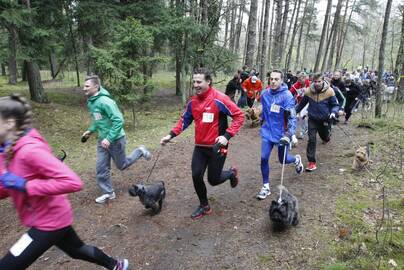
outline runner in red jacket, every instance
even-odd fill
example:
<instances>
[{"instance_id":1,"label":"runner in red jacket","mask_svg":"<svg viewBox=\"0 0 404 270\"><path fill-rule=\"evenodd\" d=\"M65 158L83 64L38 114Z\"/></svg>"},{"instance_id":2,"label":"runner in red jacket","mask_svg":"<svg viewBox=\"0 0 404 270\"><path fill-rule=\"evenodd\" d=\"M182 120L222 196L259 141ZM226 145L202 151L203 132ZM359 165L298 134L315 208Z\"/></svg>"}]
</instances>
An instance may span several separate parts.
<instances>
[{"instance_id":1,"label":"runner in red jacket","mask_svg":"<svg viewBox=\"0 0 404 270\"><path fill-rule=\"evenodd\" d=\"M194 71L193 80L193 84L196 94L188 103L182 116L170 133L161 139L160 143L164 145L174 137L180 135L194 120L195 124L195 145L191 167L194 186L200 202L200 204L191 216L192 219L197 219L212 212L208 202L206 186L203 180L204 173L208 167L208 182L213 186L221 184L229 179L232 189L238 185L237 169L233 166L228 170L222 171L226 158L228 142L242 127L244 119L244 115L240 109L225 95L212 87L212 78L210 72L205 68L199 68ZM233 120L229 128L226 116L230 116Z\"/></svg>"}]
</instances>

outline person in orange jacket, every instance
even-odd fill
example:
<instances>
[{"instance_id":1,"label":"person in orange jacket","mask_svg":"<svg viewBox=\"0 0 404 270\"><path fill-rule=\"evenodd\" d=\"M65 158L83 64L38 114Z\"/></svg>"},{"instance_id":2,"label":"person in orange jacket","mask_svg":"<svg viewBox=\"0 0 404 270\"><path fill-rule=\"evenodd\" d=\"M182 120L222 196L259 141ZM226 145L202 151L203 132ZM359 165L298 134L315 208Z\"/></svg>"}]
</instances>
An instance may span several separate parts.
<instances>
[{"instance_id":1,"label":"person in orange jacket","mask_svg":"<svg viewBox=\"0 0 404 270\"><path fill-rule=\"evenodd\" d=\"M258 99L259 100L260 93L263 88L261 80L259 80L256 76L252 76L250 77L242 83L242 87L243 91L245 91L247 95L247 104L250 108L253 106L255 99Z\"/></svg>"}]
</instances>

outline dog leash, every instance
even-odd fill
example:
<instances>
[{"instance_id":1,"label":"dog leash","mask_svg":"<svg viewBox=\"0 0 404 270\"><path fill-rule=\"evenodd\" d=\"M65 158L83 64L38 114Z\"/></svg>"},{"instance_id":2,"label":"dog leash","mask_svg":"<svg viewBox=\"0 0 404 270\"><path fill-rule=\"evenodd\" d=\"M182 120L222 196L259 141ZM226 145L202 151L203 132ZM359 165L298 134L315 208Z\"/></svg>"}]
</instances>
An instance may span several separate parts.
<instances>
[{"instance_id":1,"label":"dog leash","mask_svg":"<svg viewBox=\"0 0 404 270\"><path fill-rule=\"evenodd\" d=\"M146 183L148 183L148 181L156 165L159 158L162 146L160 146L157 152L156 158L151 169L147 178L145 182Z\"/></svg>"},{"instance_id":2,"label":"dog leash","mask_svg":"<svg viewBox=\"0 0 404 270\"><path fill-rule=\"evenodd\" d=\"M284 174L284 170L286 157L287 147L289 146L285 145L284 146L284 151L282 167L281 174L281 180L280 191L280 195L278 201L278 203L281 203L282 199L283 182Z\"/></svg>"}]
</instances>

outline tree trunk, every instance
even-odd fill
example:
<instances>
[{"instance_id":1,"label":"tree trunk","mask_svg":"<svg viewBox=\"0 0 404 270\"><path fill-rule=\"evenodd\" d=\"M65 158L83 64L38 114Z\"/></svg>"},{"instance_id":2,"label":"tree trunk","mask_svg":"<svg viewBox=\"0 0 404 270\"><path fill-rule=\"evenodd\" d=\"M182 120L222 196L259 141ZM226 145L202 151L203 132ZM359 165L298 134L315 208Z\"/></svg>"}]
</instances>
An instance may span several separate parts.
<instances>
[{"instance_id":1,"label":"tree trunk","mask_svg":"<svg viewBox=\"0 0 404 270\"><path fill-rule=\"evenodd\" d=\"M348 22L344 22L345 30L343 30L342 38L341 42L341 46L339 46L339 62L335 64L337 67L337 64L340 65L340 62L342 58L342 53L345 51L343 51L345 43L347 32L348 34L348 28L351 23L352 18L352 14L355 8L356 0L354 0L353 4L352 5L351 12L349 13Z\"/></svg>"},{"instance_id":2,"label":"tree trunk","mask_svg":"<svg viewBox=\"0 0 404 270\"><path fill-rule=\"evenodd\" d=\"M260 20L259 21L259 31L258 29L259 38L258 45L257 56L256 60L258 72L262 73L261 68L260 70L261 65L260 61L261 61L262 48L263 30L264 17L265 5L265 0L262 1Z\"/></svg>"},{"instance_id":3,"label":"tree trunk","mask_svg":"<svg viewBox=\"0 0 404 270\"><path fill-rule=\"evenodd\" d=\"M14 25L10 25L8 28L9 35L8 36L8 44L9 52L8 61L9 79L8 83L14 85L17 83L17 59L16 61L17 49L18 35L16 27Z\"/></svg>"},{"instance_id":4,"label":"tree trunk","mask_svg":"<svg viewBox=\"0 0 404 270\"><path fill-rule=\"evenodd\" d=\"M286 36L286 39L284 43L284 47L283 52L285 52L288 50L289 39L291 35L290 34L291 30L292 32L292 27L295 26L295 17L298 4L301 0L296 0L294 4L292 15L290 21L289 27L287 27L288 29ZM284 60L285 60L285 64L284 65L286 71L289 68L286 68L287 56L287 54L286 53L286 57ZM296 17L298 17L297 15Z\"/></svg>"},{"instance_id":5,"label":"tree trunk","mask_svg":"<svg viewBox=\"0 0 404 270\"><path fill-rule=\"evenodd\" d=\"M242 7L244 6L245 2L245 0L240 0L240 5L238 19L235 36L235 42L234 53L239 54L240 50L240 42L242 26L243 22L243 18L244 12Z\"/></svg>"},{"instance_id":6,"label":"tree trunk","mask_svg":"<svg viewBox=\"0 0 404 270\"><path fill-rule=\"evenodd\" d=\"M6 67L4 63L1 63L1 72L2 76L6 76L7 75L6 72Z\"/></svg>"},{"instance_id":7,"label":"tree trunk","mask_svg":"<svg viewBox=\"0 0 404 270\"><path fill-rule=\"evenodd\" d=\"M401 7L400 5L401 19L401 35L399 49L397 55L396 66L395 70L397 70L397 71L400 76L400 81L398 87L397 97L397 101L404 103L404 5L402 5Z\"/></svg>"},{"instance_id":8,"label":"tree trunk","mask_svg":"<svg viewBox=\"0 0 404 270\"><path fill-rule=\"evenodd\" d=\"M278 49L278 55L279 59L278 62L278 66L280 69L283 62L284 51L285 41L286 28L288 19L289 9L289 0L285 0L285 5L283 14L282 19L281 29L280 36L280 43Z\"/></svg>"},{"instance_id":9,"label":"tree trunk","mask_svg":"<svg viewBox=\"0 0 404 270\"><path fill-rule=\"evenodd\" d=\"M388 26L390 15L391 10L392 0L387 0L387 2L384 19L383 28L380 46L379 55L378 76L377 83L376 100L375 113L375 117L380 118L381 116L381 109L382 81L382 76L384 72L384 60L385 44L388 30Z\"/></svg>"},{"instance_id":10,"label":"tree trunk","mask_svg":"<svg viewBox=\"0 0 404 270\"><path fill-rule=\"evenodd\" d=\"M235 4L234 3L235 0L229 0L230 2L230 4L228 4L228 8L232 9L231 10L230 28L229 41L229 49L232 53L234 51L234 47L236 28L236 20L237 8Z\"/></svg>"},{"instance_id":11,"label":"tree trunk","mask_svg":"<svg viewBox=\"0 0 404 270\"><path fill-rule=\"evenodd\" d=\"M296 15L294 23L292 35L290 43L288 52L286 58L285 69L288 70L289 70L291 62L292 54L294 46L294 41L297 33L298 27L299 14L302 0L298 0Z\"/></svg>"},{"instance_id":12,"label":"tree trunk","mask_svg":"<svg viewBox=\"0 0 404 270\"><path fill-rule=\"evenodd\" d=\"M80 87L80 75L78 61L76 45L76 43L72 27L72 18L69 7L67 5L65 8L66 12L68 12L68 16L67 16L69 28L69 33L72 45L74 57L76 73L77 82L77 86Z\"/></svg>"},{"instance_id":13,"label":"tree trunk","mask_svg":"<svg viewBox=\"0 0 404 270\"><path fill-rule=\"evenodd\" d=\"M340 23L340 16L342 5L342 1L344 0L338 0L336 9L334 17L334 20L331 31L332 37L331 43L330 46L330 54L328 58L327 71L331 70L332 66L333 68L334 54L336 47L337 36L339 31Z\"/></svg>"},{"instance_id":14,"label":"tree trunk","mask_svg":"<svg viewBox=\"0 0 404 270\"><path fill-rule=\"evenodd\" d=\"M43 103L47 103L48 101L47 97L44 91L42 83L40 74L39 67L34 61L26 61L27 69L27 73L29 88L31 99L32 100L36 102Z\"/></svg>"},{"instance_id":15,"label":"tree trunk","mask_svg":"<svg viewBox=\"0 0 404 270\"><path fill-rule=\"evenodd\" d=\"M294 68L296 71L299 67L300 53L302 39L303 33L304 22L306 19L308 7L308 4L309 0L306 0L302 18L301 17L299 28L299 35L297 47L296 52L295 64Z\"/></svg>"},{"instance_id":16,"label":"tree trunk","mask_svg":"<svg viewBox=\"0 0 404 270\"><path fill-rule=\"evenodd\" d=\"M325 51L323 57L323 59L321 67L321 71L325 71L327 68L326 69L327 58L331 44L331 39L333 35L334 28L331 28L330 31L329 35L327 35L327 37L325 47Z\"/></svg>"},{"instance_id":17,"label":"tree trunk","mask_svg":"<svg viewBox=\"0 0 404 270\"><path fill-rule=\"evenodd\" d=\"M338 34L338 41L336 47L337 48L336 55L335 70L340 67L341 57L342 52L341 48L343 43L344 33L344 31L346 23L346 19L348 11L349 3L350 0L346 0L345 7L344 15L342 21L342 22L339 33ZM355 4L355 0L354 2L353 6Z\"/></svg>"},{"instance_id":18,"label":"tree trunk","mask_svg":"<svg viewBox=\"0 0 404 270\"><path fill-rule=\"evenodd\" d=\"M280 61L281 57L280 52L281 54L281 48L280 50L282 36L281 32L282 24L282 4L283 0L274 0L274 4L276 5L276 17L274 31L274 35L272 53L272 65L275 69L280 67Z\"/></svg>"},{"instance_id":19,"label":"tree trunk","mask_svg":"<svg viewBox=\"0 0 404 270\"><path fill-rule=\"evenodd\" d=\"M308 38L312 28L313 20L314 16L313 12L316 1L313 1L312 4L311 9L310 7L311 13L309 17L310 18L308 24L307 30L305 35L305 39L303 52L302 59L302 66L304 62L306 64L307 47L309 38ZM305 67L301 66L301 70L302 69Z\"/></svg>"},{"instance_id":20,"label":"tree trunk","mask_svg":"<svg viewBox=\"0 0 404 270\"><path fill-rule=\"evenodd\" d=\"M265 81L266 75L266 71L267 61L266 63L267 58L267 54L268 48L267 50L268 30L269 23L270 5L270 0L265 0L265 11L264 15L263 32L262 42L261 53L261 58L259 61L260 65L259 69L261 73L261 77L262 81Z\"/></svg>"},{"instance_id":21,"label":"tree trunk","mask_svg":"<svg viewBox=\"0 0 404 270\"><path fill-rule=\"evenodd\" d=\"M271 20L269 30L269 37L268 56L267 63L270 64L272 60L271 57L273 49L273 29L274 14L275 9L274 5L274 1L271 2L273 3L272 5ZM273 67L271 64L270 68L271 69L273 69Z\"/></svg>"},{"instance_id":22,"label":"tree trunk","mask_svg":"<svg viewBox=\"0 0 404 270\"><path fill-rule=\"evenodd\" d=\"M250 13L248 23L248 29L247 38L248 38L246 51L245 58L245 64L250 67L252 67L254 63L254 56L256 49L256 40L257 16L257 12L258 8L257 4L257 0L251 0L250 11Z\"/></svg>"},{"instance_id":23,"label":"tree trunk","mask_svg":"<svg viewBox=\"0 0 404 270\"><path fill-rule=\"evenodd\" d=\"M52 79L55 79L56 76L57 66L56 56L54 48L52 48L49 53L49 59L51 75Z\"/></svg>"},{"instance_id":24,"label":"tree trunk","mask_svg":"<svg viewBox=\"0 0 404 270\"><path fill-rule=\"evenodd\" d=\"M332 0L328 0L326 12L323 25L322 32L320 39L319 47L317 53L317 55L314 67L314 72L318 72L319 70L320 59L321 59L323 49L324 41L326 38L326 31L330 15L332 6Z\"/></svg>"}]
</instances>

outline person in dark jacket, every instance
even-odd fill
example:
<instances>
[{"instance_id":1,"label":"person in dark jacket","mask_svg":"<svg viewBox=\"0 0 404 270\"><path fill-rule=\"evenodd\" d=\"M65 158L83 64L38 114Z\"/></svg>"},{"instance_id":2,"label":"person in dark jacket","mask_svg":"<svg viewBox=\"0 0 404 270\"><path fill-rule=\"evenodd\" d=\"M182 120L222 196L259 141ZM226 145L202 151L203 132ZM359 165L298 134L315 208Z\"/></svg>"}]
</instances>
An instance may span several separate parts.
<instances>
[{"instance_id":1,"label":"person in dark jacket","mask_svg":"<svg viewBox=\"0 0 404 270\"><path fill-rule=\"evenodd\" d=\"M355 108L357 99L361 93L361 89L360 86L355 83L350 79L349 78L345 80L346 90L346 100L347 100L345 108L345 123L347 123L352 113L352 110Z\"/></svg>"},{"instance_id":2,"label":"person in dark jacket","mask_svg":"<svg viewBox=\"0 0 404 270\"><path fill-rule=\"evenodd\" d=\"M205 68L197 68L193 74L193 86L196 93L186 105L184 113L170 133L160 140L160 144L164 145L176 136L180 135L194 120L195 124L195 146L193 154L191 167L193 182L200 204L191 215L191 218L195 220L212 213L207 196L207 190L203 179L206 169L208 170L208 182L213 186L219 185L229 180L231 188L235 188L238 183L237 169L233 166L228 170L223 170L227 152L228 142L233 136L235 136L242 126L244 121L244 114L227 96L212 87L212 79L210 71ZM229 128L227 121L229 115L233 120Z\"/></svg>"},{"instance_id":3,"label":"person in dark jacket","mask_svg":"<svg viewBox=\"0 0 404 270\"><path fill-rule=\"evenodd\" d=\"M235 96L237 92L242 91L241 85L240 81L241 81L239 74L238 73L234 75L234 76L228 83L226 87L225 94L225 95L229 96L232 101L235 102Z\"/></svg>"},{"instance_id":4,"label":"person in dark jacket","mask_svg":"<svg viewBox=\"0 0 404 270\"><path fill-rule=\"evenodd\" d=\"M342 80L341 76L341 72L339 71L335 71L332 77L331 84L333 86L338 87L338 88L342 93L346 98L346 91L345 84Z\"/></svg>"},{"instance_id":5,"label":"person in dark jacket","mask_svg":"<svg viewBox=\"0 0 404 270\"><path fill-rule=\"evenodd\" d=\"M315 156L316 148L316 137L318 132L321 139L326 143L330 140L331 130L330 119L335 119L339 109L339 105L333 89L324 79L323 74L315 74L313 77L313 81L308 89L306 89L304 97L298 105L295 112L299 113L304 108L307 103L309 104L308 111L308 136L309 138L307 146L307 151L306 153L308 161L308 166L306 167L306 171L313 171L317 169Z\"/></svg>"}]
</instances>

